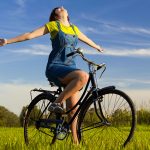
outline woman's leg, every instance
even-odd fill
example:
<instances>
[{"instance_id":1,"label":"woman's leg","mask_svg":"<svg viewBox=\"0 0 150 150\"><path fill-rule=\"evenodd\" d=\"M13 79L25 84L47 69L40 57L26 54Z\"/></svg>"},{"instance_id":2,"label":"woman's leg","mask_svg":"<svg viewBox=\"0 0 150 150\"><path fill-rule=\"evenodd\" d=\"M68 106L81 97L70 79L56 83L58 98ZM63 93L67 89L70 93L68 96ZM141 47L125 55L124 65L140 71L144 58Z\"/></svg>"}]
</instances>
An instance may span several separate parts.
<instances>
[{"instance_id":1,"label":"woman's leg","mask_svg":"<svg viewBox=\"0 0 150 150\"><path fill-rule=\"evenodd\" d=\"M77 92L70 97L66 102L66 106L67 110L69 110L78 102L79 98L79 91ZM77 116L72 123L71 126L71 128L73 139L74 144L78 144L79 142L78 143L77 131L77 127L76 129L77 123ZM69 121L73 116L75 113L77 109L76 107L75 109L70 112L68 117Z\"/></svg>"},{"instance_id":2,"label":"woman's leg","mask_svg":"<svg viewBox=\"0 0 150 150\"><path fill-rule=\"evenodd\" d=\"M59 79L62 83L66 85L65 89L63 91L60 95L55 102L56 103L61 103L69 98L78 91L87 83L89 76L86 72L79 70L75 71L74 71L68 74L66 77Z\"/></svg>"},{"instance_id":3,"label":"woman's leg","mask_svg":"<svg viewBox=\"0 0 150 150\"><path fill-rule=\"evenodd\" d=\"M79 99L79 90L87 83L89 76L86 72L79 70L75 71L74 71L70 73L65 77L63 79L59 79L62 83L66 85L65 89L63 90L59 96L55 101L54 103L58 103L62 104L63 102L63 101L67 100L67 106L68 108L72 108L77 102ZM78 144L78 140L76 128L77 122L77 117L76 117L71 125L71 129L73 137L73 140L75 144ZM76 110L75 108L69 115L70 119L72 117Z\"/></svg>"}]
</instances>

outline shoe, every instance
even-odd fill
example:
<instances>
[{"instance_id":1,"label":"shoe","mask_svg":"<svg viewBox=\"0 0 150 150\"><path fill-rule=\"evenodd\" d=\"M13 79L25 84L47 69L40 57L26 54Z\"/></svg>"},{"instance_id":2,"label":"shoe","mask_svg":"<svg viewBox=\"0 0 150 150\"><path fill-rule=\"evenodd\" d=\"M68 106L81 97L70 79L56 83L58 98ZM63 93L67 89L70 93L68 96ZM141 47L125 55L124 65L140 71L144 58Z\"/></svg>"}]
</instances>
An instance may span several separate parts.
<instances>
[{"instance_id":1,"label":"shoe","mask_svg":"<svg viewBox=\"0 0 150 150\"><path fill-rule=\"evenodd\" d=\"M62 107L61 108L60 103L53 103L49 106L48 110L51 112L58 113L62 113L60 114L64 113L64 111Z\"/></svg>"}]
</instances>

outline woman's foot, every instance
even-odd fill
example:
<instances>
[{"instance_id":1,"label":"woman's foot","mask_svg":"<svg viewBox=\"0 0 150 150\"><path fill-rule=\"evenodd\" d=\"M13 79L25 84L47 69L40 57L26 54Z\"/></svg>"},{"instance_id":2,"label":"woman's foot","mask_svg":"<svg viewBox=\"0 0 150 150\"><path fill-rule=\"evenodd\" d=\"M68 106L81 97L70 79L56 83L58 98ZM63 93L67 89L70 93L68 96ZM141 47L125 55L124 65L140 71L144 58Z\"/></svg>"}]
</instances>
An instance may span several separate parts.
<instances>
[{"instance_id":1,"label":"woman's foot","mask_svg":"<svg viewBox=\"0 0 150 150\"><path fill-rule=\"evenodd\" d=\"M60 103L53 103L49 106L48 110L51 112L58 113L62 113L60 114L64 113L64 109L62 108Z\"/></svg>"}]
</instances>

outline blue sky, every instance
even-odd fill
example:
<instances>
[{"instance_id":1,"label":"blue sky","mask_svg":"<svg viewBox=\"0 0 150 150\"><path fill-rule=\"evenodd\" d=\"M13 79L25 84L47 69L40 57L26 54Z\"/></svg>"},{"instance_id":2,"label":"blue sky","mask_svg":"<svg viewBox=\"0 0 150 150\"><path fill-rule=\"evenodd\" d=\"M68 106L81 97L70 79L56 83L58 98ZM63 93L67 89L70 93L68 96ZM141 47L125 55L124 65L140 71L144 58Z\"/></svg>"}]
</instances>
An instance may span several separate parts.
<instances>
[{"instance_id":1,"label":"blue sky","mask_svg":"<svg viewBox=\"0 0 150 150\"><path fill-rule=\"evenodd\" d=\"M149 0L104 0L46 0L42 1L32 0L6 0L0 2L0 38L10 38L35 29L43 25L48 22L49 14L54 7L63 6L68 10L71 22L79 27L81 31L98 44L102 45L105 50L103 54L99 54L95 50L80 42L78 46L86 49L84 52L87 57L99 63L105 62L107 65L107 69L100 83L101 86L114 85L118 88L127 92L136 104L139 107L150 104L150 71L149 67L150 61L150 21L149 16L150 12L149 8L150 4ZM51 45L48 34L46 36L21 43L8 45L0 48L0 105L5 106L12 111L18 114L23 106L28 104L30 102L29 95L29 91L33 88L40 88L49 89L48 83L45 76L45 68L49 54L51 50ZM80 68L87 70L86 65L79 57L77 63Z\"/></svg>"}]
</instances>

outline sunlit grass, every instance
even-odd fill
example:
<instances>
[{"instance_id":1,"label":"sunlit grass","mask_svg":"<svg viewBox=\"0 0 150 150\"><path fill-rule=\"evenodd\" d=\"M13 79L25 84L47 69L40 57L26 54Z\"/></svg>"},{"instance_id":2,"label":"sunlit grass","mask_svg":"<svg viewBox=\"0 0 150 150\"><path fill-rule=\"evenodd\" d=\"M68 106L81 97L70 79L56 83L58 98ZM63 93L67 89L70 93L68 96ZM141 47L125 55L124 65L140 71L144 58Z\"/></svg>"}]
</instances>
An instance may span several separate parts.
<instances>
[{"instance_id":1,"label":"sunlit grass","mask_svg":"<svg viewBox=\"0 0 150 150\"><path fill-rule=\"evenodd\" d=\"M55 144L51 145L50 146L50 141L49 143L47 139L46 141L40 139L40 137L39 136L36 140L36 144L35 142L32 143L27 147L24 142L23 132L23 128L0 128L0 150L47 150L51 149L54 150L58 149L65 150L75 150L79 149L86 150L111 150L119 150L124 148L119 147L116 142L109 140L111 141L107 141L96 138L94 140L94 135L92 141L88 140L88 143L82 143L77 146L77 145L72 144L71 136L70 135L66 141L66 139L62 141L57 141ZM130 143L128 144L126 148L123 149L128 150L150 150L150 126L137 126L134 136Z\"/></svg>"}]
</instances>

